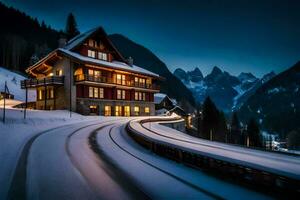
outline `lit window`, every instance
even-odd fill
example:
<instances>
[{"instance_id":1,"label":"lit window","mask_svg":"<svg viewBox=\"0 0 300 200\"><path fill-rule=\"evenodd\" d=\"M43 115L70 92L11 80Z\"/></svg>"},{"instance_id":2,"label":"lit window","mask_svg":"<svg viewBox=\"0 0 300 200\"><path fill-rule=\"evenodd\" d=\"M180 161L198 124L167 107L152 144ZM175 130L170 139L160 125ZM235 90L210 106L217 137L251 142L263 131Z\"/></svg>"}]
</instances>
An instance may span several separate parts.
<instances>
[{"instance_id":1,"label":"lit window","mask_svg":"<svg viewBox=\"0 0 300 200\"><path fill-rule=\"evenodd\" d=\"M145 79L141 78L139 80L140 85L138 86L143 87L145 86Z\"/></svg>"},{"instance_id":2,"label":"lit window","mask_svg":"<svg viewBox=\"0 0 300 200\"><path fill-rule=\"evenodd\" d=\"M115 106L115 116L121 116L122 114L122 107L120 106Z\"/></svg>"},{"instance_id":3,"label":"lit window","mask_svg":"<svg viewBox=\"0 0 300 200\"><path fill-rule=\"evenodd\" d=\"M130 116L130 106L124 106L124 116Z\"/></svg>"},{"instance_id":4,"label":"lit window","mask_svg":"<svg viewBox=\"0 0 300 200\"><path fill-rule=\"evenodd\" d=\"M93 98L93 87L89 87L89 97L92 98Z\"/></svg>"},{"instance_id":5,"label":"lit window","mask_svg":"<svg viewBox=\"0 0 300 200\"><path fill-rule=\"evenodd\" d=\"M149 107L145 107L145 113L150 113L150 108Z\"/></svg>"},{"instance_id":6,"label":"lit window","mask_svg":"<svg viewBox=\"0 0 300 200\"><path fill-rule=\"evenodd\" d=\"M56 76L62 76L62 69L57 69L56 72Z\"/></svg>"},{"instance_id":7,"label":"lit window","mask_svg":"<svg viewBox=\"0 0 300 200\"><path fill-rule=\"evenodd\" d=\"M88 51L88 57L96 58L95 57L95 51L89 50Z\"/></svg>"},{"instance_id":8,"label":"lit window","mask_svg":"<svg viewBox=\"0 0 300 200\"><path fill-rule=\"evenodd\" d=\"M94 71L94 76L96 77L100 77L101 76L101 72L99 71Z\"/></svg>"},{"instance_id":9,"label":"lit window","mask_svg":"<svg viewBox=\"0 0 300 200\"><path fill-rule=\"evenodd\" d=\"M121 84L122 82L122 78L121 74L117 74L117 84Z\"/></svg>"},{"instance_id":10,"label":"lit window","mask_svg":"<svg viewBox=\"0 0 300 200\"><path fill-rule=\"evenodd\" d=\"M146 93L143 93L143 101L146 101Z\"/></svg>"},{"instance_id":11,"label":"lit window","mask_svg":"<svg viewBox=\"0 0 300 200\"><path fill-rule=\"evenodd\" d=\"M49 72L49 76L53 76L53 75L52 71L50 74Z\"/></svg>"},{"instance_id":12,"label":"lit window","mask_svg":"<svg viewBox=\"0 0 300 200\"><path fill-rule=\"evenodd\" d=\"M122 85L126 85L126 82L125 75L122 75Z\"/></svg>"},{"instance_id":13,"label":"lit window","mask_svg":"<svg viewBox=\"0 0 300 200\"><path fill-rule=\"evenodd\" d=\"M89 69L88 71L88 75L91 76L95 75L94 74L94 70Z\"/></svg>"},{"instance_id":14,"label":"lit window","mask_svg":"<svg viewBox=\"0 0 300 200\"><path fill-rule=\"evenodd\" d=\"M124 90L122 90L122 99L126 99L126 91Z\"/></svg>"},{"instance_id":15,"label":"lit window","mask_svg":"<svg viewBox=\"0 0 300 200\"><path fill-rule=\"evenodd\" d=\"M104 98L104 88L99 88L99 98Z\"/></svg>"},{"instance_id":16,"label":"lit window","mask_svg":"<svg viewBox=\"0 0 300 200\"><path fill-rule=\"evenodd\" d=\"M54 98L54 89L52 88L50 89L49 90L49 98L52 99Z\"/></svg>"},{"instance_id":17,"label":"lit window","mask_svg":"<svg viewBox=\"0 0 300 200\"><path fill-rule=\"evenodd\" d=\"M142 94L143 93L139 92L139 100L142 100Z\"/></svg>"},{"instance_id":18,"label":"lit window","mask_svg":"<svg viewBox=\"0 0 300 200\"><path fill-rule=\"evenodd\" d=\"M106 62L107 58L107 54L106 53L98 52L98 59L105 60Z\"/></svg>"},{"instance_id":19,"label":"lit window","mask_svg":"<svg viewBox=\"0 0 300 200\"><path fill-rule=\"evenodd\" d=\"M135 99L137 102L138 98L138 92L135 92Z\"/></svg>"},{"instance_id":20,"label":"lit window","mask_svg":"<svg viewBox=\"0 0 300 200\"><path fill-rule=\"evenodd\" d=\"M90 39L88 44L90 47L94 47L94 41L91 39Z\"/></svg>"},{"instance_id":21,"label":"lit window","mask_svg":"<svg viewBox=\"0 0 300 200\"><path fill-rule=\"evenodd\" d=\"M135 82L138 83L139 79L138 77L135 77Z\"/></svg>"},{"instance_id":22,"label":"lit window","mask_svg":"<svg viewBox=\"0 0 300 200\"><path fill-rule=\"evenodd\" d=\"M98 94L98 88L94 88L94 98L98 98L99 97Z\"/></svg>"},{"instance_id":23,"label":"lit window","mask_svg":"<svg viewBox=\"0 0 300 200\"><path fill-rule=\"evenodd\" d=\"M43 96L43 91L44 90L40 89L38 91L38 100L42 100L43 99L42 94Z\"/></svg>"},{"instance_id":24,"label":"lit window","mask_svg":"<svg viewBox=\"0 0 300 200\"><path fill-rule=\"evenodd\" d=\"M134 108L134 113L137 117L139 114L139 108L140 107L136 106Z\"/></svg>"},{"instance_id":25,"label":"lit window","mask_svg":"<svg viewBox=\"0 0 300 200\"><path fill-rule=\"evenodd\" d=\"M111 116L111 106L105 106L104 109L105 113L103 114L106 116Z\"/></svg>"},{"instance_id":26,"label":"lit window","mask_svg":"<svg viewBox=\"0 0 300 200\"><path fill-rule=\"evenodd\" d=\"M117 90L117 99L121 99L122 97L122 91L121 90Z\"/></svg>"}]
</instances>

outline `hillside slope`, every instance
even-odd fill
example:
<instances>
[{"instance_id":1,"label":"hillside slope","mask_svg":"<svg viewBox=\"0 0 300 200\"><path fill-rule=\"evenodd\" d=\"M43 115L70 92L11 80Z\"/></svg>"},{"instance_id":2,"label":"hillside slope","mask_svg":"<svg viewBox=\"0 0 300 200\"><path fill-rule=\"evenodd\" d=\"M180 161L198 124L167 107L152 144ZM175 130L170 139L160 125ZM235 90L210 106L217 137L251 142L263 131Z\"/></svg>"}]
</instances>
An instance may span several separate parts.
<instances>
[{"instance_id":1,"label":"hillside slope","mask_svg":"<svg viewBox=\"0 0 300 200\"><path fill-rule=\"evenodd\" d=\"M7 86L9 90L10 93L14 95L14 97L16 100L25 101L25 90L21 89L20 82L22 80L26 79L26 77L14 72L1 67L0 68L0 90L1 92L4 91L5 84L5 80L7 82ZM30 91L29 89L28 96L28 101L35 101L35 95L36 97L35 91Z\"/></svg>"},{"instance_id":2,"label":"hillside slope","mask_svg":"<svg viewBox=\"0 0 300 200\"><path fill-rule=\"evenodd\" d=\"M195 104L193 96L191 92L186 88L184 84L173 75L168 69L165 63L164 63L155 55L151 51L144 47L119 34L110 35L110 38L116 46L126 58L130 56L134 59L134 63L148 70L158 74L166 79L161 82L161 93L167 93L170 97L175 98L183 103L183 105L186 103L190 103L191 105Z\"/></svg>"},{"instance_id":3,"label":"hillside slope","mask_svg":"<svg viewBox=\"0 0 300 200\"><path fill-rule=\"evenodd\" d=\"M239 115L243 120L247 120L251 117L256 118L260 123L263 128L281 133L283 137L291 130L295 130L300 128L300 69L300 61L293 66L287 70L279 74L260 87L256 91L244 104L239 111Z\"/></svg>"}]
</instances>

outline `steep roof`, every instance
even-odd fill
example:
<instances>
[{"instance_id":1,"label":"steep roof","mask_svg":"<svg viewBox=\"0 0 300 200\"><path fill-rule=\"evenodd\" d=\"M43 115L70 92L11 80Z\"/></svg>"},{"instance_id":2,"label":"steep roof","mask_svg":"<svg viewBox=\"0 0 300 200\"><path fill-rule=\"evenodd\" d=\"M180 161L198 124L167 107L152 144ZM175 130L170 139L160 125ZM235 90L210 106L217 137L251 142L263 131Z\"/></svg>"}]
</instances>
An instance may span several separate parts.
<instances>
[{"instance_id":1,"label":"steep roof","mask_svg":"<svg viewBox=\"0 0 300 200\"><path fill-rule=\"evenodd\" d=\"M165 98L168 98L172 103L174 107L175 105L176 107L177 103L176 99L171 98L168 96L166 95L168 94L161 93L158 93L154 94L154 103L157 104L161 103Z\"/></svg>"},{"instance_id":2,"label":"steep roof","mask_svg":"<svg viewBox=\"0 0 300 200\"><path fill-rule=\"evenodd\" d=\"M63 48L56 49L58 50L56 51L61 52L66 55L84 62L88 62L93 64L106 66L112 68L116 69L129 71L157 77L159 77L159 75L140 67L135 65L131 65L131 66L126 63L116 61L110 62L93 58L80 55L80 54L67 50Z\"/></svg>"},{"instance_id":3,"label":"steep roof","mask_svg":"<svg viewBox=\"0 0 300 200\"><path fill-rule=\"evenodd\" d=\"M159 75L138 66L134 65L129 65L129 64L125 58L124 58L113 44L102 27L96 27L71 39L63 48L58 48L51 52L46 56L33 65L26 69L27 74L31 69L33 69L50 58L57 55L57 53L61 53L69 57L71 57L80 61L87 62L91 63L92 64L105 66L111 68L122 70L139 73L141 74L148 75L155 77L160 77ZM101 34L105 37L103 37L107 43L116 53L120 61L116 61L110 62L93 58L88 57L80 55L80 54L73 51L74 49L83 43L89 38L93 36L95 34Z\"/></svg>"},{"instance_id":4,"label":"steep roof","mask_svg":"<svg viewBox=\"0 0 300 200\"><path fill-rule=\"evenodd\" d=\"M68 42L64 47L64 49L72 51L72 50L80 45L86 41L87 39L96 34L101 34L104 36L103 38L108 44L116 53L119 59L123 62L127 63L127 61L118 50L114 45L103 28L101 27L97 27L88 31L78 35L79 36L76 36L70 40Z\"/></svg>"}]
</instances>

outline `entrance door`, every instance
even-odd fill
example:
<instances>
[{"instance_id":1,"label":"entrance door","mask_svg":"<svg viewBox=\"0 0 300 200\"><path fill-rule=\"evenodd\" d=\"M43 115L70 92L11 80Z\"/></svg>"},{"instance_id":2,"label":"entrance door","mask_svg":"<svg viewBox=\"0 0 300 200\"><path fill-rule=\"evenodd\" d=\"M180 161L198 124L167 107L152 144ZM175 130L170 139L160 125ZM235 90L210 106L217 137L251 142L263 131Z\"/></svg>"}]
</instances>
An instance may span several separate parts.
<instances>
[{"instance_id":1,"label":"entrance door","mask_svg":"<svg viewBox=\"0 0 300 200\"><path fill-rule=\"evenodd\" d=\"M89 106L90 110L90 115L98 115L99 113L98 106L94 105L91 105Z\"/></svg>"}]
</instances>

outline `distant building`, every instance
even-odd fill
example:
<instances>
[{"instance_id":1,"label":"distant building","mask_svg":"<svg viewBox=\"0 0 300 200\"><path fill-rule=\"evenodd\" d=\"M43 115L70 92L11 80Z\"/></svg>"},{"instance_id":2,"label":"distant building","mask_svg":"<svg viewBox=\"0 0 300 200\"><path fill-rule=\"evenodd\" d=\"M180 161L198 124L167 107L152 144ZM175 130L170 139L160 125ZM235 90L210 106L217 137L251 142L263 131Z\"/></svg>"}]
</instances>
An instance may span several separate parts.
<instances>
[{"instance_id":1,"label":"distant building","mask_svg":"<svg viewBox=\"0 0 300 200\"><path fill-rule=\"evenodd\" d=\"M0 99L4 99L4 97L7 99L14 99L14 95L8 92L5 92L1 91L0 94Z\"/></svg>"},{"instance_id":2,"label":"distant building","mask_svg":"<svg viewBox=\"0 0 300 200\"><path fill-rule=\"evenodd\" d=\"M154 99L156 114L158 115L175 113L181 116L187 116L186 112L181 108L182 107L177 106L177 102L176 100L169 97L165 94L161 93L158 93L154 95Z\"/></svg>"},{"instance_id":3,"label":"distant building","mask_svg":"<svg viewBox=\"0 0 300 200\"><path fill-rule=\"evenodd\" d=\"M92 114L96 115L115 116L130 116L155 115L154 94L159 92L159 87L156 82L162 77L158 75L133 64L133 58L127 60L123 57L110 40L103 29L99 27L77 36L69 41L66 45L55 50L26 70L27 73L35 78L22 81L21 86L23 89L30 88L35 88L37 93L36 108L45 110L60 109L70 109L79 113L87 115Z\"/></svg>"}]
</instances>

